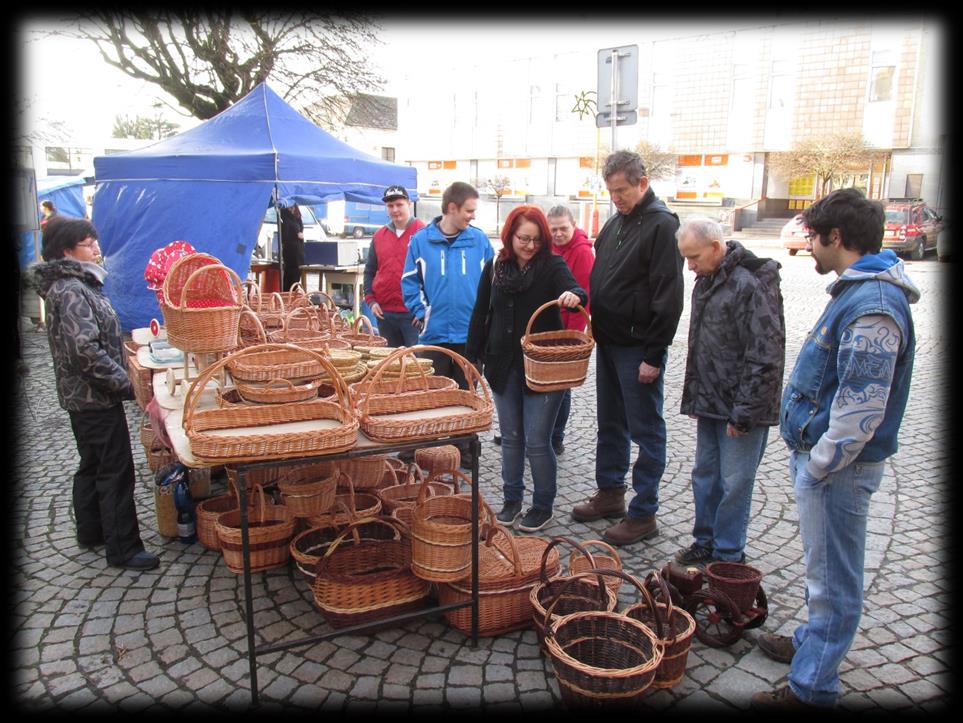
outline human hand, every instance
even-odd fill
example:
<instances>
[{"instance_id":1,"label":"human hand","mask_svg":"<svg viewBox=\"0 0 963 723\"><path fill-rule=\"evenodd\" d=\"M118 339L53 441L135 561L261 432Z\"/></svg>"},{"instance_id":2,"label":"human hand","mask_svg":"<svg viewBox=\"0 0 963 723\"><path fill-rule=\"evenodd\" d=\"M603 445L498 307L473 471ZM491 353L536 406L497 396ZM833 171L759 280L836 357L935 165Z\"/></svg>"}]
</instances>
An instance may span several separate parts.
<instances>
[{"instance_id":1,"label":"human hand","mask_svg":"<svg viewBox=\"0 0 963 723\"><path fill-rule=\"evenodd\" d=\"M645 362L641 362L639 369L639 375L638 379L641 384L650 384L658 378L660 371L660 367L651 366Z\"/></svg>"},{"instance_id":2,"label":"human hand","mask_svg":"<svg viewBox=\"0 0 963 723\"><path fill-rule=\"evenodd\" d=\"M297 234L297 238L303 240L304 238L304 236L302 232L300 232Z\"/></svg>"},{"instance_id":3,"label":"human hand","mask_svg":"<svg viewBox=\"0 0 963 723\"><path fill-rule=\"evenodd\" d=\"M727 423L726 433L728 437L733 438L744 436L746 432L741 431L731 423Z\"/></svg>"},{"instance_id":4,"label":"human hand","mask_svg":"<svg viewBox=\"0 0 963 723\"><path fill-rule=\"evenodd\" d=\"M424 320L414 317L411 322L412 326L418 330L419 332L423 331L424 327Z\"/></svg>"},{"instance_id":5,"label":"human hand","mask_svg":"<svg viewBox=\"0 0 963 723\"><path fill-rule=\"evenodd\" d=\"M380 320L384 318L382 310L378 302L372 302L369 307L373 315Z\"/></svg>"},{"instance_id":6,"label":"human hand","mask_svg":"<svg viewBox=\"0 0 963 723\"><path fill-rule=\"evenodd\" d=\"M570 291L564 291L558 298L558 303L562 306L568 308L573 308L580 305L581 301L578 295Z\"/></svg>"}]
</instances>

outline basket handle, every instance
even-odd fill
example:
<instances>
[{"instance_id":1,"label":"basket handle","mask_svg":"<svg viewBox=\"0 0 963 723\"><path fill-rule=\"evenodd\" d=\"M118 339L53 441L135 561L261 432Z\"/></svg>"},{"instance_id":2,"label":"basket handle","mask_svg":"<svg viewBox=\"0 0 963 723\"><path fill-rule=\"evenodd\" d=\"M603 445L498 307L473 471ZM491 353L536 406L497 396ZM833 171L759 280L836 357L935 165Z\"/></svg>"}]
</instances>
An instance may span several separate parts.
<instances>
[{"instance_id":1,"label":"basket handle","mask_svg":"<svg viewBox=\"0 0 963 723\"><path fill-rule=\"evenodd\" d=\"M365 314L360 314L352 326L352 332L356 334L362 333L360 330L361 326L366 325L368 330L366 333L374 335L374 328L370 320Z\"/></svg>"},{"instance_id":2,"label":"basket handle","mask_svg":"<svg viewBox=\"0 0 963 723\"><path fill-rule=\"evenodd\" d=\"M258 284L249 279L244 281L244 301L250 306L254 312L260 312L261 308L262 298ZM253 300L256 300L257 305L255 309Z\"/></svg>"},{"instance_id":3,"label":"basket handle","mask_svg":"<svg viewBox=\"0 0 963 723\"><path fill-rule=\"evenodd\" d=\"M283 298L279 292L273 292L270 297L269 306L269 311L275 312L279 311L282 316L285 314L285 306Z\"/></svg>"},{"instance_id":4,"label":"basket handle","mask_svg":"<svg viewBox=\"0 0 963 723\"><path fill-rule=\"evenodd\" d=\"M562 309L560 302L556 299L547 302L538 307L529 319L524 335L527 336L531 334L532 325L536 317L545 310L553 306L557 306ZM581 304L574 307L586 318L587 324L586 334L591 338L592 337L591 318Z\"/></svg>"},{"instance_id":5,"label":"basket handle","mask_svg":"<svg viewBox=\"0 0 963 723\"><path fill-rule=\"evenodd\" d=\"M643 585L647 590L653 584L657 585L659 589L659 594L666 607L665 616L665 622L668 626L671 637L669 643L674 643L678 633L673 618L674 607L671 600L671 595L666 583L659 571L653 570L646 575ZM658 614L658 608L656 604L652 606L654 616Z\"/></svg>"},{"instance_id":6,"label":"basket handle","mask_svg":"<svg viewBox=\"0 0 963 723\"><path fill-rule=\"evenodd\" d=\"M327 293L321 290L317 290L312 294L318 294L322 299L323 304L319 304L319 306L329 307L333 311L337 309L337 307L332 297Z\"/></svg>"},{"instance_id":7,"label":"basket handle","mask_svg":"<svg viewBox=\"0 0 963 723\"><path fill-rule=\"evenodd\" d=\"M548 583L549 579L546 567L550 550L554 547L564 542L573 546L585 556L594 570L598 568L594 558L588 550L577 542L561 535L553 538L543 552L540 570L540 580L543 585ZM610 593L600 574L598 577L599 597L600 601L603 607L607 607L609 600Z\"/></svg>"},{"instance_id":8,"label":"basket handle","mask_svg":"<svg viewBox=\"0 0 963 723\"><path fill-rule=\"evenodd\" d=\"M241 288L241 281L237 274L230 268L221 263L204 265L194 270L190 275L181 290L179 308L185 308L188 289L194 279L199 277L204 273L214 270L226 272L229 283L232 282L237 285L233 290L234 306L238 306L242 305L243 294Z\"/></svg>"},{"instance_id":9,"label":"basket handle","mask_svg":"<svg viewBox=\"0 0 963 723\"><path fill-rule=\"evenodd\" d=\"M494 515L489 508L490 518L490 522L486 525L491 533L487 538L485 542L486 546L492 547L496 535L500 533L508 540L509 546L509 554L504 556L513 564L514 572L514 578L519 579L522 575L521 565L514 537L507 529L496 521ZM504 554L503 550L498 551Z\"/></svg>"},{"instance_id":10,"label":"basket handle","mask_svg":"<svg viewBox=\"0 0 963 723\"><path fill-rule=\"evenodd\" d=\"M198 399L211 377L230 363L244 356L266 351L279 350L294 351L307 356L319 362L330 378L338 399L338 404L345 409L351 409L350 404L351 400L350 393L344 380L328 359L312 350L291 344L268 343L252 346L232 353L210 365L193 381L185 396L182 426L186 432L191 429Z\"/></svg>"},{"instance_id":11,"label":"basket handle","mask_svg":"<svg viewBox=\"0 0 963 723\"><path fill-rule=\"evenodd\" d=\"M395 539L402 539L405 535L409 534L407 526L401 521L396 518L385 516L377 516L375 517L367 517L359 519L346 526L330 545L326 551L322 559L328 558L344 540L350 532L362 525L374 522L386 526L391 527L395 533ZM360 539L355 537L356 543Z\"/></svg>"},{"instance_id":12,"label":"basket handle","mask_svg":"<svg viewBox=\"0 0 963 723\"><path fill-rule=\"evenodd\" d=\"M594 540L582 541L582 544L585 548L596 547L601 548L612 556L617 561L621 564L621 559L614 547L601 540L593 539ZM568 572L573 575L573 564L575 556L574 551L569 558Z\"/></svg>"},{"instance_id":13,"label":"basket handle","mask_svg":"<svg viewBox=\"0 0 963 723\"><path fill-rule=\"evenodd\" d=\"M652 616L656 627L656 637L663 640L663 625L652 597L643 584L639 582L637 578L621 571L607 568L596 568L595 570L576 574L567 578L565 583L545 613L544 628L546 636L554 636L554 632L548 622L556 605L569 586L576 580L592 576L607 575L617 577L629 582L639 590L652 612Z\"/></svg>"},{"instance_id":14,"label":"basket handle","mask_svg":"<svg viewBox=\"0 0 963 723\"><path fill-rule=\"evenodd\" d=\"M241 317L239 318L238 329L238 346L242 345L240 319L249 316L254 320L256 330L260 339L260 343L267 343L267 337L262 323L256 312L250 306L244 306L241 311Z\"/></svg>"},{"instance_id":15,"label":"basket handle","mask_svg":"<svg viewBox=\"0 0 963 723\"><path fill-rule=\"evenodd\" d=\"M290 297L302 297L307 295L300 281L296 281L289 289Z\"/></svg>"},{"instance_id":16,"label":"basket handle","mask_svg":"<svg viewBox=\"0 0 963 723\"><path fill-rule=\"evenodd\" d=\"M462 356L446 348L430 345L418 345L410 347L401 347L386 357L374 368L370 384L374 386L380 381L389 365L404 355L427 351L434 351L443 353L451 358L460 368L469 385L469 390L473 389L480 385L487 405L493 404L487 385L483 381L477 369ZM369 415L371 394L365 394L357 410L359 419L366 419Z\"/></svg>"},{"instance_id":17,"label":"basket handle","mask_svg":"<svg viewBox=\"0 0 963 723\"><path fill-rule=\"evenodd\" d=\"M469 477L459 470L447 470L437 472L430 476L427 481L429 482L436 481L448 484L443 478L446 475L451 475L454 493L456 495L461 494L460 486L463 481L469 489L472 487L472 482Z\"/></svg>"},{"instance_id":18,"label":"basket handle","mask_svg":"<svg viewBox=\"0 0 963 723\"><path fill-rule=\"evenodd\" d=\"M307 315L309 322L309 329L321 333L320 323L316 317L307 306L299 306L294 308L283 317L283 323L282 327L283 331L284 339L287 340L289 328L289 322L294 316L300 312Z\"/></svg>"}]
</instances>

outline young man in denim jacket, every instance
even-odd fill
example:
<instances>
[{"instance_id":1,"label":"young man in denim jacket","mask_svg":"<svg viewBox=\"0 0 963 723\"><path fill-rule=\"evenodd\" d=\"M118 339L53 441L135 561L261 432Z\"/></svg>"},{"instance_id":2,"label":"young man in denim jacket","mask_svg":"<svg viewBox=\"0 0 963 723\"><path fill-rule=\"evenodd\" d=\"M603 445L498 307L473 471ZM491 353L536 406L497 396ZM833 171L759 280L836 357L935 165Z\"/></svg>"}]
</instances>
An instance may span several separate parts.
<instances>
[{"instance_id":1,"label":"young man in denim jacket","mask_svg":"<svg viewBox=\"0 0 963 723\"><path fill-rule=\"evenodd\" d=\"M897 451L899 429L907 402L915 351L915 333L909 305L921 296L892 250L880 251L884 218L882 206L854 189L841 189L826 196L802 213L810 233L809 242L818 274L836 273L838 277L828 288L831 299L804 344L782 398L780 432L791 451L790 463L806 563L807 622L798 626L792 637L764 633L757 641L768 657L791 664L788 685L776 691L754 694L751 706L766 709L834 706L839 693L838 668L854 640L862 610L866 524L870 499L881 483L886 459Z\"/></svg>"}]
</instances>

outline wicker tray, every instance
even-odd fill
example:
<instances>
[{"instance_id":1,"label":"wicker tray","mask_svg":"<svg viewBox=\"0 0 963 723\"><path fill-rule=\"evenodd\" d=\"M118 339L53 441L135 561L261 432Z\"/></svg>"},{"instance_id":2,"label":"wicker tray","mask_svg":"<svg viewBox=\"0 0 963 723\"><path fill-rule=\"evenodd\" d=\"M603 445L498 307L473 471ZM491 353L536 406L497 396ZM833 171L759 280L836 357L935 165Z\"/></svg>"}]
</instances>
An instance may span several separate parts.
<instances>
[{"instance_id":1,"label":"wicker tray","mask_svg":"<svg viewBox=\"0 0 963 723\"><path fill-rule=\"evenodd\" d=\"M218 463L299 457L342 452L352 448L357 442L358 423L350 409L350 397L346 386L329 362L317 353L288 346L267 344L239 351L211 365L194 380L185 397L183 426L191 446L191 454L199 460ZM336 395L334 400L314 399L306 402L266 405L238 405L228 408L196 410L197 401L208 380L221 369L244 358L276 350L307 355L333 378ZM284 427L286 423L311 422L310 429Z\"/></svg>"},{"instance_id":2,"label":"wicker tray","mask_svg":"<svg viewBox=\"0 0 963 723\"><path fill-rule=\"evenodd\" d=\"M490 392L476 369L464 357L442 347L423 345L398 350L381 362L373 372L371 380L373 390L381 382L385 372L396 359L419 352L432 351L447 354L460 367L471 389L448 389L417 391L401 394L365 394L358 404L359 424L366 435L373 440L387 442L432 440L442 437L486 430L490 428L494 409ZM464 411L430 416L399 415L403 413L442 409L446 407L465 407ZM479 387L482 392L481 396L476 392Z\"/></svg>"}]
</instances>

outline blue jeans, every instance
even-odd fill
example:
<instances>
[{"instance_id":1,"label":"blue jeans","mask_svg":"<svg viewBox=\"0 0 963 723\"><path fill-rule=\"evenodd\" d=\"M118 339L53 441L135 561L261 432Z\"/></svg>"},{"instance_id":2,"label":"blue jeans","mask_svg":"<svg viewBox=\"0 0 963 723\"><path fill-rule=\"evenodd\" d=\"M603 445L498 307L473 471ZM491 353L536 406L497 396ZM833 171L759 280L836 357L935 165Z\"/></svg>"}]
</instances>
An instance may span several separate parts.
<instances>
[{"instance_id":1,"label":"blue jeans","mask_svg":"<svg viewBox=\"0 0 963 723\"><path fill-rule=\"evenodd\" d=\"M562 443L564 439L565 429L570 414L571 404L571 389L562 390L562 398L559 410L554 426L551 439L553 445L557 445Z\"/></svg>"},{"instance_id":2,"label":"blue jeans","mask_svg":"<svg viewBox=\"0 0 963 723\"><path fill-rule=\"evenodd\" d=\"M697 544L712 551L716 559L739 562L745 545L755 475L767 442L769 430L767 426L754 426L747 434L732 438L726 435L728 421L699 417L697 423L697 443L692 476L692 484L695 509L693 536Z\"/></svg>"},{"instance_id":3,"label":"blue jeans","mask_svg":"<svg viewBox=\"0 0 963 723\"><path fill-rule=\"evenodd\" d=\"M390 347L413 346L418 343L418 331L411 323L414 316L409 312L397 312L383 311L383 319L375 319L379 335L385 337Z\"/></svg>"},{"instance_id":4,"label":"blue jeans","mask_svg":"<svg viewBox=\"0 0 963 723\"><path fill-rule=\"evenodd\" d=\"M839 666L853 642L861 616L863 600L863 577L867 518L871 496L880 486L885 462L863 464L854 463L820 481L815 480L804 470L810 454L793 452L790 459L790 471L793 479L806 567L806 596L809 621L798 626L793 635L795 651L789 675L789 687L801 700L815 705L832 706L839 693Z\"/></svg>"},{"instance_id":5,"label":"blue jeans","mask_svg":"<svg viewBox=\"0 0 963 723\"><path fill-rule=\"evenodd\" d=\"M561 391L542 393L524 391L526 387L523 375L513 370L508 376L505 387L501 393L492 391L502 437L501 441L503 493L505 502L522 502L524 495L524 461L528 457L533 484L532 507L540 509L552 510L556 493L557 461L551 442L551 436L562 395Z\"/></svg>"},{"instance_id":6,"label":"blue jeans","mask_svg":"<svg viewBox=\"0 0 963 723\"><path fill-rule=\"evenodd\" d=\"M628 507L627 516L635 520L651 516L658 511L658 489L666 464L666 427L663 415L663 392L667 354L663 355L659 377L648 385L638 382L639 367L643 361L642 347L622 347L614 345L597 345L596 350L596 376L598 429L596 459L596 482L599 489L624 488L630 460L631 442L638 444L639 453L632 469L632 485L635 495Z\"/></svg>"}]
</instances>

